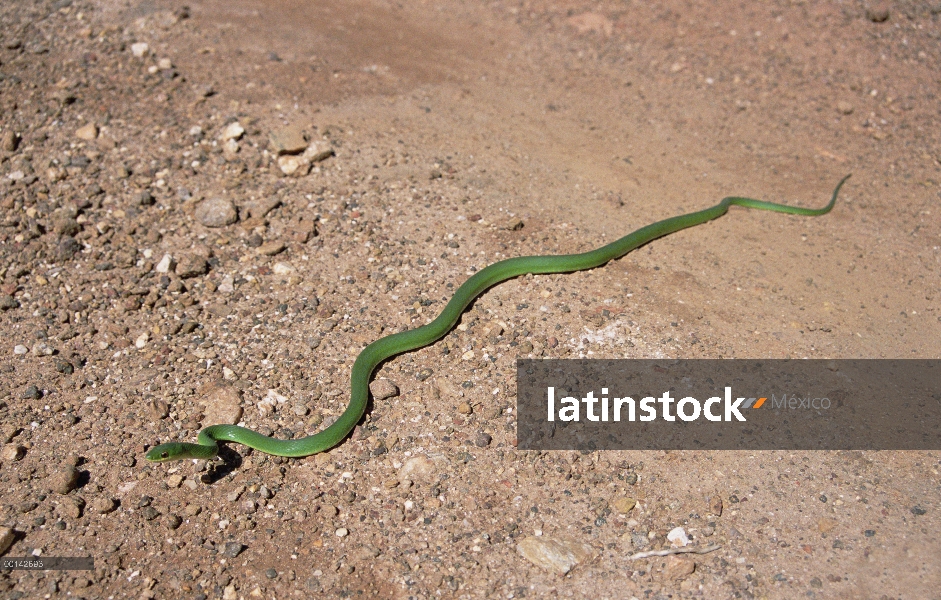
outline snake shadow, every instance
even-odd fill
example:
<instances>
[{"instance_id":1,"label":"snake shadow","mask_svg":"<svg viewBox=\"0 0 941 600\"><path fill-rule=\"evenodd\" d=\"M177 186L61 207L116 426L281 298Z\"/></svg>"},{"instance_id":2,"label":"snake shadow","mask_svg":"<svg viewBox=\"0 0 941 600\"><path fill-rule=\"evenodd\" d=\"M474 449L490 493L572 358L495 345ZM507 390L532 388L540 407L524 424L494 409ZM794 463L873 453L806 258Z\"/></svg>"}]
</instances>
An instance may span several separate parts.
<instances>
[{"instance_id":1,"label":"snake shadow","mask_svg":"<svg viewBox=\"0 0 941 600\"><path fill-rule=\"evenodd\" d=\"M217 456L218 460L210 461L207 465L207 470L201 478L202 482L211 485L226 477L241 467L244 460L241 454L223 443L219 443L219 451Z\"/></svg>"}]
</instances>

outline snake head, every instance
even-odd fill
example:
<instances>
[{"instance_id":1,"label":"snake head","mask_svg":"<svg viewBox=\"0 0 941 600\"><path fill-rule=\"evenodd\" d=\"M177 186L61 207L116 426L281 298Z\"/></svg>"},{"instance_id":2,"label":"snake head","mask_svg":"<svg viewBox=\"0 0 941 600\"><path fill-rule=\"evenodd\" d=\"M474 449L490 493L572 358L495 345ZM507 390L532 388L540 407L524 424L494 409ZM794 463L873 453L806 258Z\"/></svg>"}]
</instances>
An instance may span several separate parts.
<instances>
[{"instance_id":1,"label":"snake head","mask_svg":"<svg viewBox=\"0 0 941 600\"><path fill-rule=\"evenodd\" d=\"M187 454L185 446L190 445L183 443L165 443L156 446L147 452L145 456L146 460L153 462L166 462L175 460L179 460L187 458Z\"/></svg>"}]
</instances>

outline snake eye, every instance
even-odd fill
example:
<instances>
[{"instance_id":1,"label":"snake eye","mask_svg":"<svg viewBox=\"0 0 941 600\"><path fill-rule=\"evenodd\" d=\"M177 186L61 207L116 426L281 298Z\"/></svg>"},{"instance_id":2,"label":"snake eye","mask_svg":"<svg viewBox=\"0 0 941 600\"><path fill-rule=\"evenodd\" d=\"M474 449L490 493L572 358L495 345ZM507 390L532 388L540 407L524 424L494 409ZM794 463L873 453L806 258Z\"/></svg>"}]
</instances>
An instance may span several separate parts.
<instances>
[{"instance_id":1,"label":"snake eye","mask_svg":"<svg viewBox=\"0 0 941 600\"><path fill-rule=\"evenodd\" d=\"M168 452L164 451L165 452L161 452L161 458L167 459L169 456Z\"/></svg>"}]
</instances>

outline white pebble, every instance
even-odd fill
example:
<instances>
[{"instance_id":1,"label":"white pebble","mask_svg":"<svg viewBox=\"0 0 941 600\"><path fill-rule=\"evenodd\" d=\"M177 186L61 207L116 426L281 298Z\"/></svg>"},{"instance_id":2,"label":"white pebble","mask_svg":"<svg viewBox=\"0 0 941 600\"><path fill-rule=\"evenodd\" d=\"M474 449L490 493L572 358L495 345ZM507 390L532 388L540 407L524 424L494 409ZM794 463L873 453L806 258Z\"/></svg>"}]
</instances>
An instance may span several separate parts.
<instances>
[{"instance_id":1,"label":"white pebble","mask_svg":"<svg viewBox=\"0 0 941 600\"><path fill-rule=\"evenodd\" d=\"M14 348L14 354L19 355L23 355L28 354L29 350L26 346L22 345L16 345Z\"/></svg>"},{"instance_id":2,"label":"white pebble","mask_svg":"<svg viewBox=\"0 0 941 600\"><path fill-rule=\"evenodd\" d=\"M168 273L173 267L174 260L169 254L165 254L155 267L156 272L161 273Z\"/></svg>"},{"instance_id":3,"label":"white pebble","mask_svg":"<svg viewBox=\"0 0 941 600\"><path fill-rule=\"evenodd\" d=\"M135 347L139 349L143 349L146 345L149 340L149 335L147 332L143 332L136 338L135 343Z\"/></svg>"},{"instance_id":4,"label":"white pebble","mask_svg":"<svg viewBox=\"0 0 941 600\"><path fill-rule=\"evenodd\" d=\"M337 537L343 537L347 536L349 532L346 528L338 528L335 533Z\"/></svg>"},{"instance_id":5,"label":"white pebble","mask_svg":"<svg viewBox=\"0 0 941 600\"><path fill-rule=\"evenodd\" d=\"M676 527L668 533L667 538L674 547L684 547L688 545L690 541L685 531L682 527Z\"/></svg>"},{"instance_id":6,"label":"white pebble","mask_svg":"<svg viewBox=\"0 0 941 600\"><path fill-rule=\"evenodd\" d=\"M233 122L226 126L222 132L221 137L222 141L235 140L240 139L245 132L244 128L237 122Z\"/></svg>"},{"instance_id":7,"label":"white pebble","mask_svg":"<svg viewBox=\"0 0 941 600\"><path fill-rule=\"evenodd\" d=\"M149 53L149 44L143 42L139 42L131 45L131 50L133 55L138 58L141 58L145 56Z\"/></svg>"}]
</instances>

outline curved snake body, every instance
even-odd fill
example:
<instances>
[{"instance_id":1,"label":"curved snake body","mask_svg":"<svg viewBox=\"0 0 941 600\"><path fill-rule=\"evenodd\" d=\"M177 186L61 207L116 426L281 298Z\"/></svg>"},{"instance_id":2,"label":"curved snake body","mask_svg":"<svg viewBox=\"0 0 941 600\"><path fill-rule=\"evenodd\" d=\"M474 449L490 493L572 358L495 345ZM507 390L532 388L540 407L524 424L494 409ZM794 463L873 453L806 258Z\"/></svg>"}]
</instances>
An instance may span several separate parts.
<instances>
[{"instance_id":1,"label":"curved snake body","mask_svg":"<svg viewBox=\"0 0 941 600\"><path fill-rule=\"evenodd\" d=\"M546 256L529 256L506 259L490 265L476 273L460 286L439 316L424 326L384 337L370 344L359 354L352 368L350 401L348 407L334 423L316 434L294 440L278 440L237 425L210 425L199 432L197 443L174 442L157 445L146 454L146 460L158 462L190 458L209 459L218 454L217 441L237 442L272 455L287 457L302 457L328 450L342 441L362 418L367 405L370 379L376 367L388 358L432 344L450 331L471 302L489 288L507 280L527 273L544 274L575 272L599 267L653 240L686 228L704 223L724 215L732 205L796 215L817 216L828 213L834 205L841 187L850 176L846 175L837 185L828 204L820 209L801 208L741 197L727 197L711 208L662 220L646 226L595 250L577 254Z\"/></svg>"}]
</instances>

